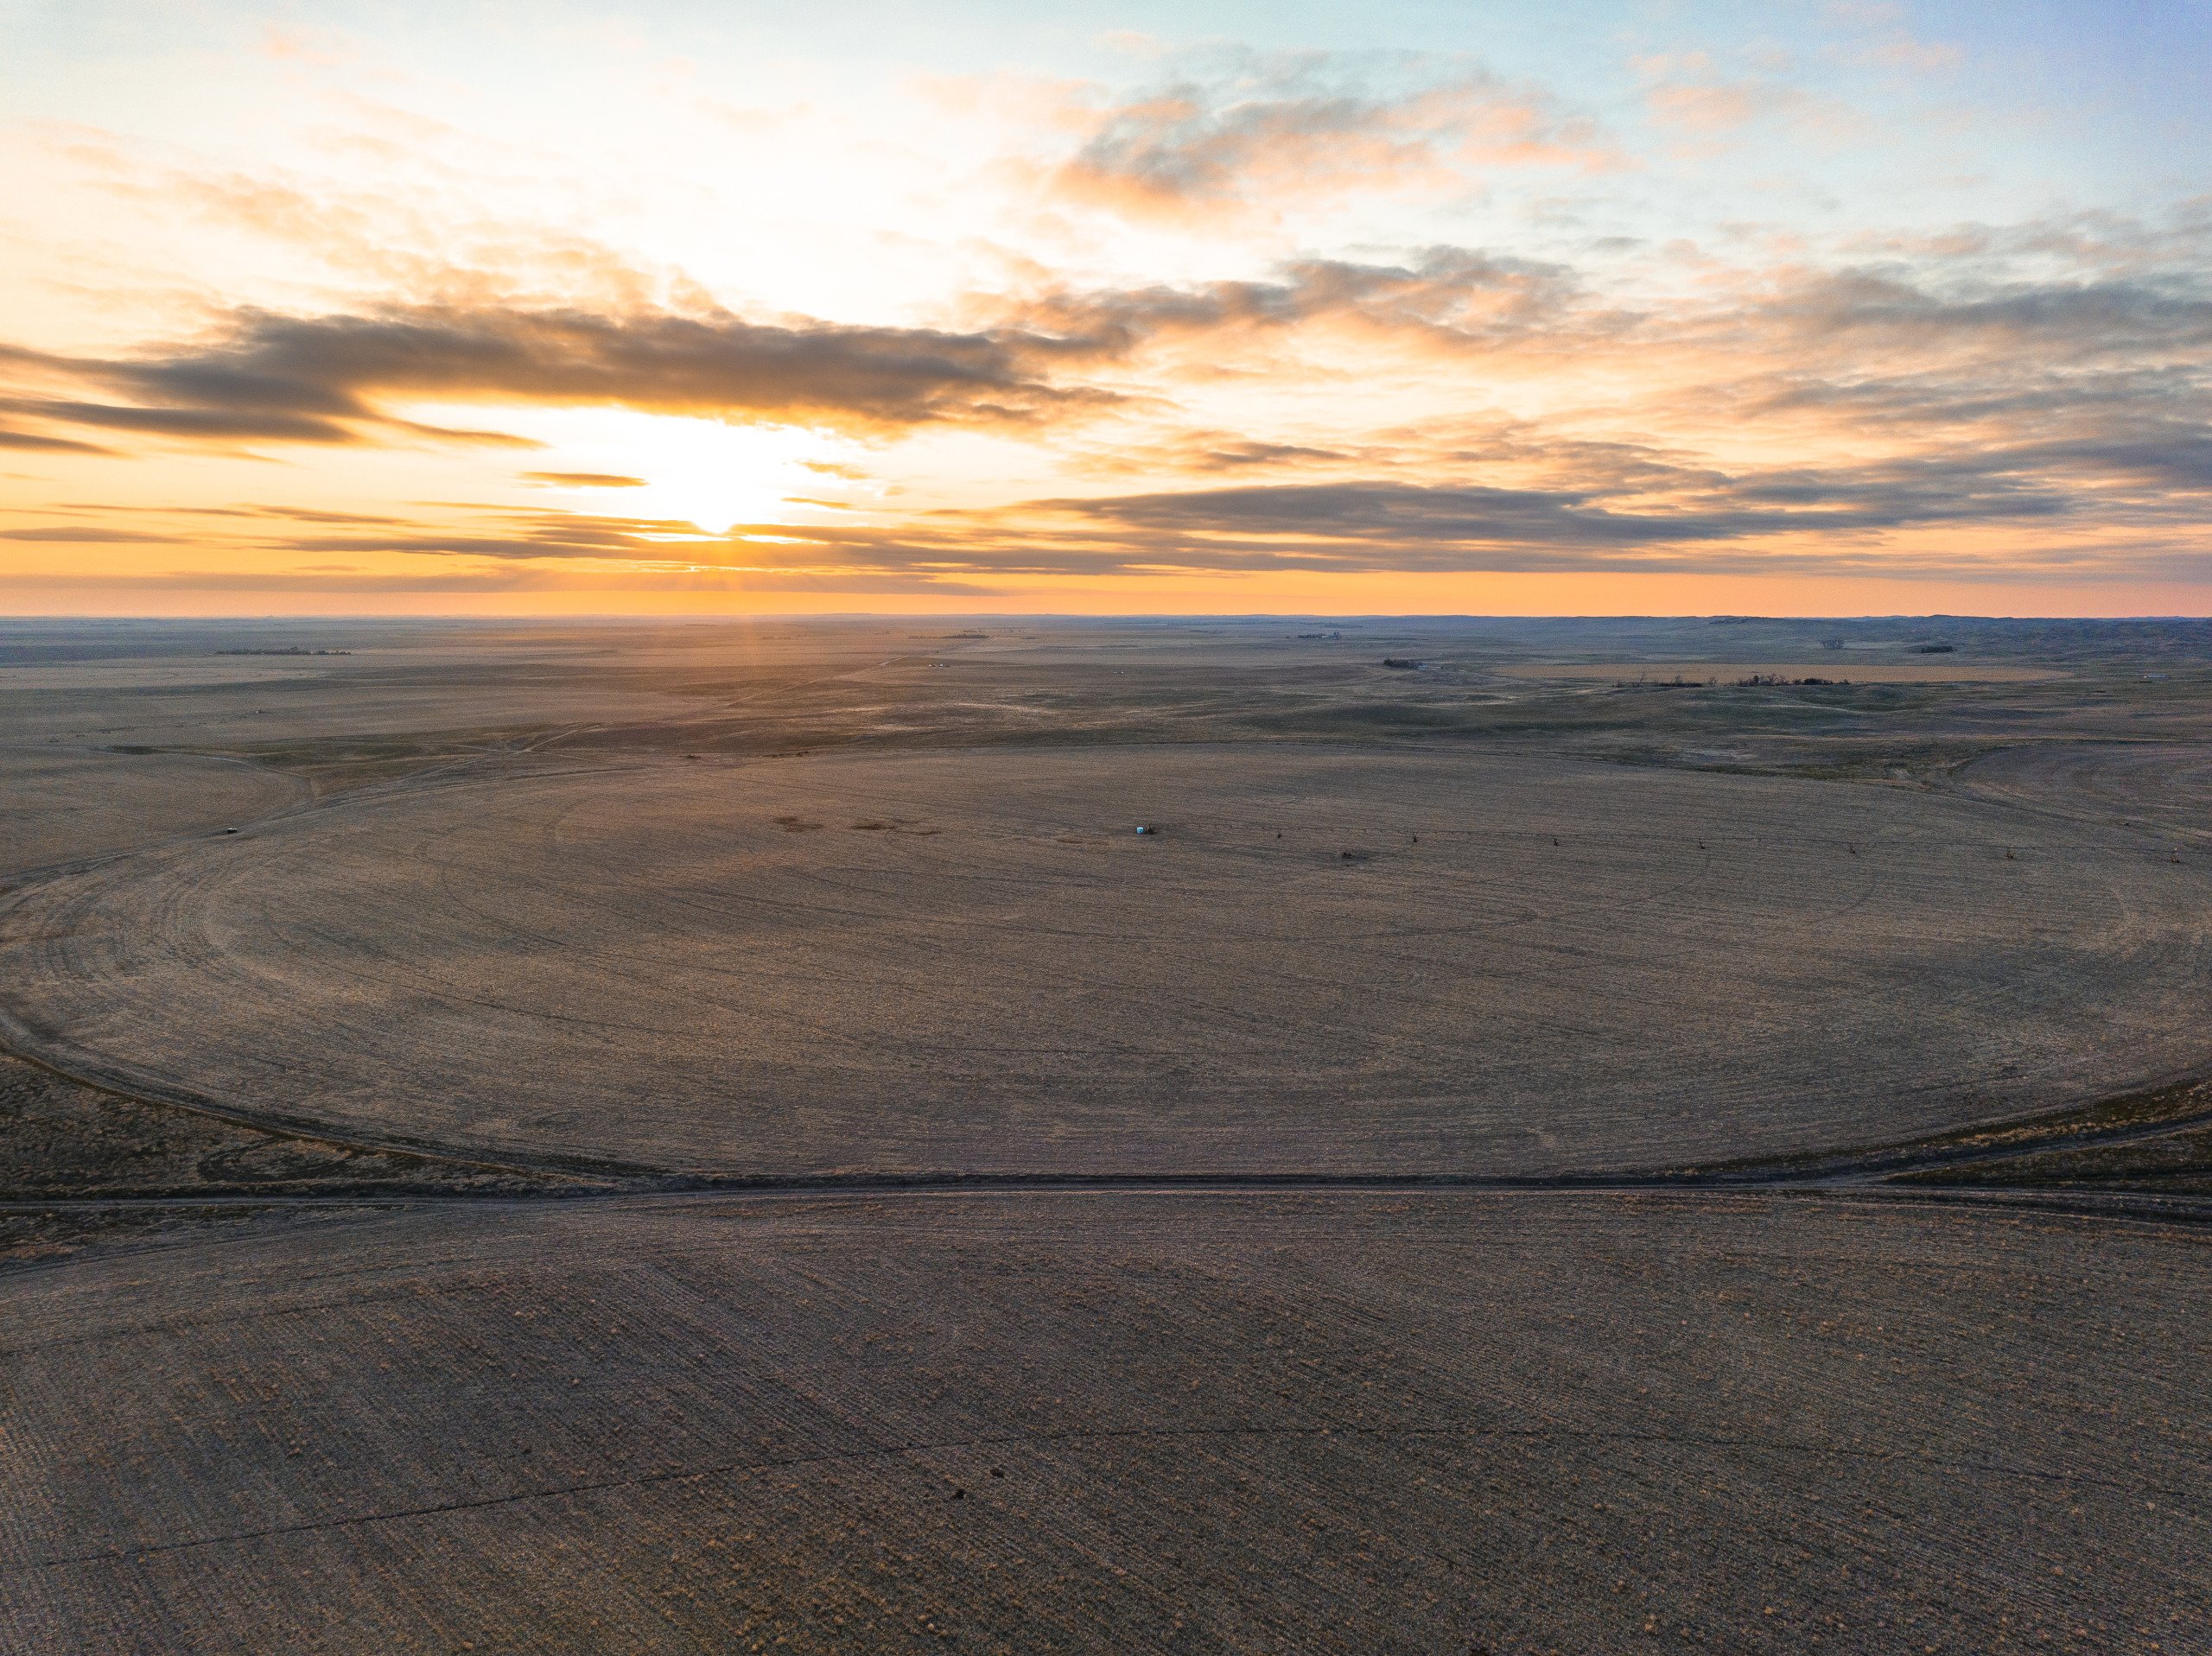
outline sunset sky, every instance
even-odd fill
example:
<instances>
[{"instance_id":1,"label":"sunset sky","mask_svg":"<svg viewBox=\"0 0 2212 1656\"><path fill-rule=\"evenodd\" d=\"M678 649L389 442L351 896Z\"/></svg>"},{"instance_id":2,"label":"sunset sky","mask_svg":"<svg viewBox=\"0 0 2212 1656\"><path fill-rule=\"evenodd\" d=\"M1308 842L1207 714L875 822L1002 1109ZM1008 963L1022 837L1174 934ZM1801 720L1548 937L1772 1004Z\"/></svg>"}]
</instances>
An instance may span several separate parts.
<instances>
[{"instance_id":1,"label":"sunset sky","mask_svg":"<svg viewBox=\"0 0 2212 1656\"><path fill-rule=\"evenodd\" d=\"M32 3L0 0L0 612L29 613L752 612L2212 613L2212 3Z\"/></svg>"}]
</instances>

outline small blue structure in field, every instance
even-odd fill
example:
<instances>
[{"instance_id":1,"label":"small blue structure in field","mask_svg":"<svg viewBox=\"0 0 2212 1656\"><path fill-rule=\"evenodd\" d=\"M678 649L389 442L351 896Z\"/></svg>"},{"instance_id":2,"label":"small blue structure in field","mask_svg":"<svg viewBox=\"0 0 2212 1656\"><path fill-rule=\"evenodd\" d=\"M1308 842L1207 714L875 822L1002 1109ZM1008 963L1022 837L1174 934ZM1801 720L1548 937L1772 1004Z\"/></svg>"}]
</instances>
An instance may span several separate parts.
<instances>
[{"instance_id":1,"label":"small blue structure in field","mask_svg":"<svg viewBox=\"0 0 2212 1656\"><path fill-rule=\"evenodd\" d=\"M1153 834L1154 830L1147 825L1138 824L1135 831L1139 835L1146 835Z\"/></svg>"}]
</instances>

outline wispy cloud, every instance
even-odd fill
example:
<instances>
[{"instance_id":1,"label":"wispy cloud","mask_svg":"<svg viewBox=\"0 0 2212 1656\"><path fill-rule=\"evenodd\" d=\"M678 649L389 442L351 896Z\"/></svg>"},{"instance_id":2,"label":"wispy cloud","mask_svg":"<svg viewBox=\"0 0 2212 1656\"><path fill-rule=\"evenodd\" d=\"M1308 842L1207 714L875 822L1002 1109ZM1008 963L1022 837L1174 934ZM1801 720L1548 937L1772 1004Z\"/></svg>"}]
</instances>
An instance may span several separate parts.
<instances>
[{"instance_id":1,"label":"wispy cloud","mask_svg":"<svg viewBox=\"0 0 2212 1656\"><path fill-rule=\"evenodd\" d=\"M1197 213L1463 181L1472 168L1537 165L1587 169L1618 160L1591 118L1567 111L1538 89L1509 84L1476 65L1313 54L1273 57L1239 56L1199 66L1168 84L1100 110L1083 145L1054 174L1053 185L1064 196L1136 217L1183 217Z\"/></svg>"},{"instance_id":2,"label":"wispy cloud","mask_svg":"<svg viewBox=\"0 0 2212 1656\"><path fill-rule=\"evenodd\" d=\"M0 530L0 540L46 544L111 544L174 542L183 537L141 530L79 525L48 525Z\"/></svg>"},{"instance_id":3,"label":"wispy cloud","mask_svg":"<svg viewBox=\"0 0 2212 1656\"><path fill-rule=\"evenodd\" d=\"M1708 53L1655 54L1637 60L1636 67L1645 80L1645 99L1654 120L1663 127L1688 136L1709 140L1737 133L1758 124L1781 119L1840 131L1852 124L1848 112L1831 99L1821 98L1780 74L1730 74L1723 72Z\"/></svg>"},{"instance_id":4,"label":"wispy cloud","mask_svg":"<svg viewBox=\"0 0 2212 1656\"><path fill-rule=\"evenodd\" d=\"M96 455L112 454L110 448L74 439L8 428L0 428L0 448L41 451L51 453Z\"/></svg>"},{"instance_id":5,"label":"wispy cloud","mask_svg":"<svg viewBox=\"0 0 2212 1656\"><path fill-rule=\"evenodd\" d=\"M1527 331L1548 319L1560 320L1578 293L1577 281L1563 265L1454 247L1438 247L1395 263L1310 259L1290 263L1273 280L1219 282L1194 286L1060 290L1009 304L994 299L978 306L1010 327L1052 338L1067 351L1122 357L1155 339L1290 329L1320 322L1353 320L1389 329L1472 337Z\"/></svg>"}]
</instances>

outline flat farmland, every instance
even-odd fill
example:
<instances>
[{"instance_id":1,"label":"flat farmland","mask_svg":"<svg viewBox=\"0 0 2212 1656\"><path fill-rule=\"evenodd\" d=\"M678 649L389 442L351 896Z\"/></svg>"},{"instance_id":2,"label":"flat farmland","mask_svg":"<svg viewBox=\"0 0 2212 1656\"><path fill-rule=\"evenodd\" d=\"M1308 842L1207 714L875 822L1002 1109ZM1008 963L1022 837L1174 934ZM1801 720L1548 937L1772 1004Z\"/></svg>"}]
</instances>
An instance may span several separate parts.
<instances>
[{"instance_id":1,"label":"flat farmland","mask_svg":"<svg viewBox=\"0 0 2212 1656\"><path fill-rule=\"evenodd\" d=\"M0 748L0 872L16 871L132 849L180 833L215 832L305 801L308 790L295 779L258 766L224 757L169 753L128 753L65 747Z\"/></svg>"},{"instance_id":2,"label":"flat farmland","mask_svg":"<svg viewBox=\"0 0 2212 1656\"><path fill-rule=\"evenodd\" d=\"M853 1201L708 1199L477 1208L390 1217L19 1276L0 1326L8 1378L0 1643L22 1650L338 1651L1057 1650L1415 1651L2197 1650L2201 1645L2212 1424L2204 1238L2069 1218L1756 1196L1022 1195Z\"/></svg>"},{"instance_id":3,"label":"flat farmland","mask_svg":"<svg viewBox=\"0 0 2212 1656\"><path fill-rule=\"evenodd\" d=\"M747 765L677 760L506 772L358 799L47 883L8 908L0 947L16 1017L76 1065L124 1086L169 1088L373 1137L717 1174L976 1171L1433 1171L1479 1174L1639 1169L1907 1136L2162 1079L2202 1054L2212 881L2148 838L1899 790L1511 757L1201 746L811 757Z\"/></svg>"},{"instance_id":4,"label":"flat farmland","mask_svg":"<svg viewBox=\"0 0 2212 1656\"><path fill-rule=\"evenodd\" d=\"M278 622L0 629L0 1650L94 1653L936 1650L1571 1656L1630 1651L2193 1653L2205 1648L2212 1236L2212 672L2192 625L1936 620L1847 629L1867 683L1672 683L1717 638L1700 622L461 626ZM1731 620L1732 659L1820 661L1815 625Z\"/></svg>"},{"instance_id":5,"label":"flat farmland","mask_svg":"<svg viewBox=\"0 0 2212 1656\"><path fill-rule=\"evenodd\" d=\"M1676 678L1700 682L1709 680L1727 683L1754 677L1840 680L1858 683L2031 682L2061 676L2056 669L1989 662L1866 660L1840 656L1792 662L1688 660L1656 662L1589 662L1516 663L1511 669L1515 676L1539 679L1643 682Z\"/></svg>"}]
</instances>

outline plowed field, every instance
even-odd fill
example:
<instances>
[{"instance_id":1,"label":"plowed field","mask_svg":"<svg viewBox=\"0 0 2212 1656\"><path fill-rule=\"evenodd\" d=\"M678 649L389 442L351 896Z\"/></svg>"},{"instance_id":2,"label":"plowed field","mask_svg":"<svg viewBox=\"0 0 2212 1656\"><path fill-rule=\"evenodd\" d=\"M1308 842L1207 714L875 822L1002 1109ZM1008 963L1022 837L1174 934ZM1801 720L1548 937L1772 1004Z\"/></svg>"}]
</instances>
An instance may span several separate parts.
<instances>
[{"instance_id":1,"label":"plowed field","mask_svg":"<svg viewBox=\"0 0 2212 1656\"><path fill-rule=\"evenodd\" d=\"M2212 881L2139 834L1893 790L1509 758L1301 749L1110 749L584 766L355 801L45 885L8 912L0 957L19 1017L98 1072L371 1134L707 1171L1414 1170L1487 1173L1636 1168L1862 1142L2032 1110L2164 1075L2203 1056Z\"/></svg>"},{"instance_id":2,"label":"plowed field","mask_svg":"<svg viewBox=\"0 0 2212 1656\"><path fill-rule=\"evenodd\" d=\"M581 1205L406 1216L18 1277L0 1332L9 1383L0 1646L23 1651L1382 1651L2200 1650L2212 1430L2202 1242L2063 1220L1757 1198L1023 1196Z\"/></svg>"}]
</instances>

